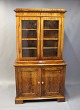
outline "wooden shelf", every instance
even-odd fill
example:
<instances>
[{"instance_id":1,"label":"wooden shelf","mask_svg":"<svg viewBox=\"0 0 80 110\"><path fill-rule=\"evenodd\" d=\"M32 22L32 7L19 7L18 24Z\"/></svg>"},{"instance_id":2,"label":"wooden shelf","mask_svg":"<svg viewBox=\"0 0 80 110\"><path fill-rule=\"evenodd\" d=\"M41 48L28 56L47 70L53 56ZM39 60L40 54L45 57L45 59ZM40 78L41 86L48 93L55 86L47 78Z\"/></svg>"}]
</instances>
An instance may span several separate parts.
<instances>
[{"instance_id":1,"label":"wooden shelf","mask_svg":"<svg viewBox=\"0 0 80 110\"><path fill-rule=\"evenodd\" d=\"M43 40L58 40L58 38L43 38Z\"/></svg>"},{"instance_id":2,"label":"wooden shelf","mask_svg":"<svg viewBox=\"0 0 80 110\"><path fill-rule=\"evenodd\" d=\"M48 30L55 30L56 31L60 29L44 29L42 29L47 31Z\"/></svg>"},{"instance_id":3,"label":"wooden shelf","mask_svg":"<svg viewBox=\"0 0 80 110\"><path fill-rule=\"evenodd\" d=\"M37 38L22 38L22 40L37 40Z\"/></svg>"},{"instance_id":4,"label":"wooden shelf","mask_svg":"<svg viewBox=\"0 0 80 110\"><path fill-rule=\"evenodd\" d=\"M37 38L22 38L22 40L37 40ZM58 40L58 38L43 38L43 40Z\"/></svg>"},{"instance_id":5,"label":"wooden shelf","mask_svg":"<svg viewBox=\"0 0 80 110\"><path fill-rule=\"evenodd\" d=\"M43 47L43 49L58 49L58 47Z\"/></svg>"},{"instance_id":6,"label":"wooden shelf","mask_svg":"<svg viewBox=\"0 0 80 110\"><path fill-rule=\"evenodd\" d=\"M35 47L22 47L22 49L38 49Z\"/></svg>"},{"instance_id":7,"label":"wooden shelf","mask_svg":"<svg viewBox=\"0 0 80 110\"><path fill-rule=\"evenodd\" d=\"M24 30L33 30L34 31L38 29L21 29Z\"/></svg>"}]
</instances>

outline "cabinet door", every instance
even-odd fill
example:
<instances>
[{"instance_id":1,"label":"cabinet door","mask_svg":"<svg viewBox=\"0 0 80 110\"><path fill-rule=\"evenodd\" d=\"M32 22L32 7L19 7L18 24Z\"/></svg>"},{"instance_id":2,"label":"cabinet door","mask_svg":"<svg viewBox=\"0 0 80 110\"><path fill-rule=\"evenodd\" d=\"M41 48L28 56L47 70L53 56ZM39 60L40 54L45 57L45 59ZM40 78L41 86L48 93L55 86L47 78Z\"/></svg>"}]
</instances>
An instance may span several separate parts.
<instances>
[{"instance_id":1,"label":"cabinet door","mask_svg":"<svg viewBox=\"0 0 80 110\"><path fill-rule=\"evenodd\" d=\"M60 79L61 81L60 76L60 72L61 72L59 68L55 67L50 68L52 67L48 68L50 67L46 68L48 67L42 69L42 95L45 96L52 96L56 95L54 96L59 95L60 83Z\"/></svg>"},{"instance_id":2,"label":"cabinet door","mask_svg":"<svg viewBox=\"0 0 80 110\"><path fill-rule=\"evenodd\" d=\"M61 31L61 18L55 17L42 17L41 20L42 24L41 22L41 55L42 59L59 59L60 55L60 50L61 52L60 48L61 50L60 41L60 37L61 33L60 35Z\"/></svg>"},{"instance_id":3,"label":"cabinet door","mask_svg":"<svg viewBox=\"0 0 80 110\"><path fill-rule=\"evenodd\" d=\"M19 77L18 75L19 79L19 87L18 85L19 89L19 91L20 93L21 91L20 96L25 96L26 98L26 96L30 98L33 97L41 96L40 95L40 69L36 68L32 68L28 67L30 68L22 67L24 68L19 68Z\"/></svg>"},{"instance_id":4,"label":"cabinet door","mask_svg":"<svg viewBox=\"0 0 80 110\"><path fill-rule=\"evenodd\" d=\"M40 48L39 44L40 46L39 42L40 30L40 18L38 17L21 17L20 20L20 24L19 39L19 47L20 45L19 50L19 55L20 59L24 60L28 59L26 60L34 59L34 60L39 58L39 48Z\"/></svg>"}]
</instances>

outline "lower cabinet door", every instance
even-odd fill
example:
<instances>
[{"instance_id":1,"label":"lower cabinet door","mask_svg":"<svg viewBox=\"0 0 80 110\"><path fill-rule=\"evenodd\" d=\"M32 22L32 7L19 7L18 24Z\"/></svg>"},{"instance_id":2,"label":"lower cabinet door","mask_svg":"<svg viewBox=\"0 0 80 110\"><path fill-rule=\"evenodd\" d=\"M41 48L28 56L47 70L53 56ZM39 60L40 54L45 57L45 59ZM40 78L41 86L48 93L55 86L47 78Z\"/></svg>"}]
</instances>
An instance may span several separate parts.
<instances>
[{"instance_id":1,"label":"lower cabinet door","mask_svg":"<svg viewBox=\"0 0 80 110\"><path fill-rule=\"evenodd\" d=\"M54 96L59 95L60 79L60 73L61 71L57 68L42 68L42 96Z\"/></svg>"},{"instance_id":2,"label":"lower cabinet door","mask_svg":"<svg viewBox=\"0 0 80 110\"><path fill-rule=\"evenodd\" d=\"M18 81L19 83L18 87L19 87L20 96L29 97L29 98L32 97L30 98L40 96L40 76L41 78L40 73L40 69L36 68L32 68L28 67L30 68L23 67L19 69L17 70L19 70L19 74L18 79L19 77Z\"/></svg>"}]
</instances>

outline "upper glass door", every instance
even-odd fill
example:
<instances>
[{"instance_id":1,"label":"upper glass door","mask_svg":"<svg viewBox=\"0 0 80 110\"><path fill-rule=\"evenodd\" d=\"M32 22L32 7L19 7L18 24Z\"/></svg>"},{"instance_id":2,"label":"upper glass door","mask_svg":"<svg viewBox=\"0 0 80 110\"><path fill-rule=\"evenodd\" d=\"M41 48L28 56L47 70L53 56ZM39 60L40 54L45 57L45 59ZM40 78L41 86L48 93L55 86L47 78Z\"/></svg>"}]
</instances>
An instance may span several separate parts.
<instances>
[{"instance_id":1,"label":"upper glass door","mask_svg":"<svg viewBox=\"0 0 80 110\"><path fill-rule=\"evenodd\" d=\"M21 46L21 50L20 48L21 52L21 56L20 57L24 59L38 59L39 53L39 40L38 42L39 38L40 26L40 19L35 17L31 18L32 17L26 17L28 18L21 19L21 24L20 22L21 26L20 25L21 29L20 33L21 32L20 34L21 36L21 41L20 39L21 43L20 41Z\"/></svg>"},{"instance_id":2,"label":"upper glass door","mask_svg":"<svg viewBox=\"0 0 80 110\"><path fill-rule=\"evenodd\" d=\"M60 20L52 17L47 18L49 17L42 17L41 22L42 22L41 27L42 31L41 29L41 38L42 42L41 40L42 44L41 42L41 48L42 54L41 55L42 59L52 59L60 57L59 56L59 50L58 52L60 44L59 38L60 40Z\"/></svg>"}]
</instances>

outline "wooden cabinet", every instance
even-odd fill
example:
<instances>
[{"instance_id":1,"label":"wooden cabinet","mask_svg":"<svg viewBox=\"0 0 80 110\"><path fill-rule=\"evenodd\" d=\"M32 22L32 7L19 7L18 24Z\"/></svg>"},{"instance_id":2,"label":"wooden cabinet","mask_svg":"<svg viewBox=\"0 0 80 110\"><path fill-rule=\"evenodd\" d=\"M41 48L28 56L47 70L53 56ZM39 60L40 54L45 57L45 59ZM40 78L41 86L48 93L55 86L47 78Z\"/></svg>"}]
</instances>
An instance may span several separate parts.
<instances>
[{"instance_id":1,"label":"wooden cabinet","mask_svg":"<svg viewBox=\"0 0 80 110\"><path fill-rule=\"evenodd\" d=\"M51 99L56 99L59 101L64 101L65 97L64 96L64 92L65 76L65 72L66 64L63 60L62 55L63 48L64 32L64 13L67 11L63 9L30 9L26 8L20 9L22 8L17 8L16 10L15 8L16 16L16 50L17 56L16 61L14 65L15 66L16 86L16 103L23 103L24 100L32 100Z\"/></svg>"}]
</instances>

